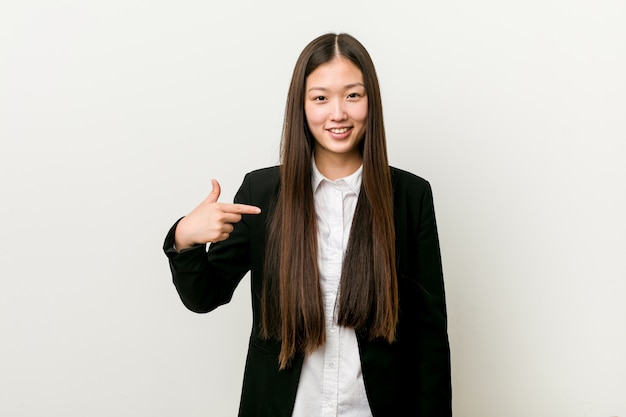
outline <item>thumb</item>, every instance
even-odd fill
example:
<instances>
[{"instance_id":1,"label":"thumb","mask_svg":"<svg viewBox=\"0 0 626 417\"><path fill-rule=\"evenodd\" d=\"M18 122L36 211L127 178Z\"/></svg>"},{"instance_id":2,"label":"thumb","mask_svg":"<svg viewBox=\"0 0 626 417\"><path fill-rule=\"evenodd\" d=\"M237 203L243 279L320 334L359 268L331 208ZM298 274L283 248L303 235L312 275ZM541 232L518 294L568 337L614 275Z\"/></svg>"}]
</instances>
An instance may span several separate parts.
<instances>
[{"instance_id":1,"label":"thumb","mask_svg":"<svg viewBox=\"0 0 626 417\"><path fill-rule=\"evenodd\" d=\"M209 203L213 203L217 201L219 197L221 192L221 188L219 183L216 179L212 179L211 181L212 185L212 190L210 194L208 196L206 200Z\"/></svg>"}]
</instances>

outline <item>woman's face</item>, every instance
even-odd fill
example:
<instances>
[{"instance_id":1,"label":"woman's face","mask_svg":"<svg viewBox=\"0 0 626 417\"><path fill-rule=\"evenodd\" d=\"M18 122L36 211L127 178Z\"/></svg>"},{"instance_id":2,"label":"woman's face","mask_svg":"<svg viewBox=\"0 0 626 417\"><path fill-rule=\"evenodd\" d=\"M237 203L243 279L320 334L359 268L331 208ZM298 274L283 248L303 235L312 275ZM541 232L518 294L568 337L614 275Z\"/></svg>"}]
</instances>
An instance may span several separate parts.
<instances>
[{"instance_id":1,"label":"woman's face","mask_svg":"<svg viewBox=\"0 0 626 417\"><path fill-rule=\"evenodd\" d=\"M315 157L318 164L323 160L344 163L350 161L356 161L360 164L361 156L358 146L364 136L368 110L368 100L365 89L362 72L350 61L342 57L338 57L318 67L306 78L304 107L308 126L315 139Z\"/></svg>"}]
</instances>

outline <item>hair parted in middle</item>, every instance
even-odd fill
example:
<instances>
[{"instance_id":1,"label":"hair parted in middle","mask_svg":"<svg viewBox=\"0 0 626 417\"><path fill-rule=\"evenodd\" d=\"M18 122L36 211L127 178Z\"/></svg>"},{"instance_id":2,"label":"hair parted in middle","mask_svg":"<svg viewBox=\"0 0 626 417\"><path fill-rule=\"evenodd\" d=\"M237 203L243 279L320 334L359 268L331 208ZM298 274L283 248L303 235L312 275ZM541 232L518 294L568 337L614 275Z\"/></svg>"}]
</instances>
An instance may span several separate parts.
<instances>
[{"instance_id":1,"label":"hair parted in middle","mask_svg":"<svg viewBox=\"0 0 626 417\"><path fill-rule=\"evenodd\" d=\"M280 190L274 214L270 221L264 271L262 298L261 336L282 341L278 364L282 370L288 366L297 353L311 353L325 343L325 317L317 261L317 228L311 179L315 140L309 130L304 109L306 79L316 68L338 57L346 58L361 71L368 100L368 110L364 136L359 145L363 161L362 182L342 269L338 306L338 324L354 329L370 339L382 338L390 342L394 341L398 315L398 295L396 270L392 183L388 161L381 97L377 75L371 57L363 45L351 35L328 33L313 40L304 48L296 62L287 97L281 145L281 175Z\"/></svg>"}]
</instances>

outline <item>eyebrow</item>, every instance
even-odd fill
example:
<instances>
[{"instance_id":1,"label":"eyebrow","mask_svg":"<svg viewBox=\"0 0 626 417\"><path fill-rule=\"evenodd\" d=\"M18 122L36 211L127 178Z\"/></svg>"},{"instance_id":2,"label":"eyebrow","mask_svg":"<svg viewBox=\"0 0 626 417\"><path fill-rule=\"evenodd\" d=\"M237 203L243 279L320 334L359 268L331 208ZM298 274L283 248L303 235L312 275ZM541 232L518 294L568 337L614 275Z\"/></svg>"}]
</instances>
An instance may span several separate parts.
<instances>
[{"instance_id":1,"label":"eyebrow","mask_svg":"<svg viewBox=\"0 0 626 417\"><path fill-rule=\"evenodd\" d=\"M364 87L366 86L362 83L359 82L355 83L349 84L343 87L345 89L350 89L356 87ZM310 91L314 90L327 91L328 89L324 87L312 87L308 89L307 92Z\"/></svg>"}]
</instances>

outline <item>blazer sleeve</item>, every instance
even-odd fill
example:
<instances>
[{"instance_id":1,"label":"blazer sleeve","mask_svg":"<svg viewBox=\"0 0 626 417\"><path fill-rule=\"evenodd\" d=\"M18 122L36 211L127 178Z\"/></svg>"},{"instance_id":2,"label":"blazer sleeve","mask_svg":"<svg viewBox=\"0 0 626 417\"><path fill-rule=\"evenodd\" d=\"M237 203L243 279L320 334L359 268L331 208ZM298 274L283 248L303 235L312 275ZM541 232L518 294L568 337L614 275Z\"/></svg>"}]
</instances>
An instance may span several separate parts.
<instances>
[{"instance_id":1,"label":"blazer sleeve","mask_svg":"<svg viewBox=\"0 0 626 417\"><path fill-rule=\"evenodd\" d=\"M401 315L399 336L402 340L404 359L407 366L417 379L417 392L416 398L420 416L429 417L451 417L451 375L449 343L447 329L447 318L443 272L432 190L428 181L404 171L395 170L395 194L396 238L398 254L398 266Z\"/></svg>"},{"instance_id":2,"label":"blazer sleeve","mask_svg":"<svg viewBox=\"0 0 626 417\"><path fill-rule=\"evenodd\" d=\"M250 268L249 215L243 215L241 221L234 224L234 229L229 238L223 241L209 244L208 249L206 245L201 245L178 252L174 248L174 236L177 225L180 219L171 227L165 239L163 249L168 259L174 285L183 303L189 310L199 313L206 313L230 301L236 288ZM235 201L246 202L250 201L248 176L247 174L235 197Z\"/></svg>"},{"instance_id":3,"label":"blazer sleeve","mask_svg":"<svg viewBox=\"0 0 626 417\"><path fill-rule=\"evenodd\" d=\"M419 300L420 316L419 320L421 332L419 347L421 357L419 368L420 375L423 382L423 393L421 397L421 416L452 416L451 401L451 375L449 342L447 330L447 313L440 248L436 222L432 191L429 183L422 197L417 242L417 264L421 299Z\"/></svg>"}]
</instances>

